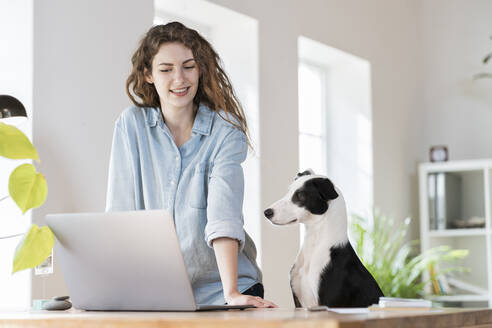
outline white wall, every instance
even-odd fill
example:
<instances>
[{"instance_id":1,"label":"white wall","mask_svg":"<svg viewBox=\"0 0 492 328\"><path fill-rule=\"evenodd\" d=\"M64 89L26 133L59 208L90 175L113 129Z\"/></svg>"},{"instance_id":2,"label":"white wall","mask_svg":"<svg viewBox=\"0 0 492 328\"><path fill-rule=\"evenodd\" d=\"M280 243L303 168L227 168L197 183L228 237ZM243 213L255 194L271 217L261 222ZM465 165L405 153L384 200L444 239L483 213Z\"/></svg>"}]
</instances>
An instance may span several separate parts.
<instances>
[{"instance_id":1,"label":"white wall","mask_svg":"<svg viewBox=\"0 0 492 328\"><path fill-rule=\"evenodd\" d=\"M423 90L422 125L423 133L419 145L418 160L428 160L428 150L431 145L442 144L447 145L451 159L492 158L492 79L472 81L472 75L487 71L492 74L492 63L483 66L482 61L486 54L492 52L492 18L492 1L486 0L463 1L457 0L437 0L431 1L419 0L420 14L418 24L423 43L422 51L423 65Z\"/></svg>"},{"instance_id":2,"label":"white wall","mask_svg":"<svg viewBox=\"0 0 492 328\"><path fill-rule=\"evenodd\" d=\"M33 32L32 13L33 5L32 0L0 0L0 95L9 95L13 96L23 103L29 118L32 118L32 43ZM29 307L31 291L30 270L22 271L12 275L12 265L15 248L23 236L7 239L0 239L0 294L0 309L25 309ZM27 230L31 221L31 210L23 214L10 197L0 202L0 236L7 236L21 233ZM8 195L8 182L11 172L19 165L29 161L10 160L0 156L0 199ZM30 119L16 126L31 138L32 127Z\"/></svg>"},{"instance_id":3,"label":"white wall","mask_svg":"<svg viewBox=\"0 0 492 328\"><path fill-rule=\"evenodd\" d=\"M294 1L226 0L213 1L257 19L259 23L260 49L260 135L261 156L260 160L262 203L263 209L283 195L296 172L298 160L297 123L297 37L302 35L368 60L371 66L372 76L374 203L391 215L401 219L412 212L411 206L412 188L410 177L415 174L414 161L416 148L414 138L410 137L418 118L411 115L418 106L419 42L416 27L416 4L409 0L388 1L384 0L372 1L355 0L339 1L314 0L307 2ZM298 228L276 228L263 221L262 234L263 264L266 297L283 306L292 305L288 277L288 273L297 253L298 237Z\"/></svg>"},{"instance_id":4,"label":"white wall","mask_svg":"<svg viewBox=\"0 0 492 328\"><path fill-rule=\"evenodd\" d=\"M152 24L153 14L153 0L122 2L118 0L89 1L44 0L34 2L34 61L33 130L34 142L42 160L40 167L48 182L49 193L45 204L33 212L33 222L44 225L44 217L46 213L104 211L107 175L114 121L119 114L130 102L125 93L125 82L131 67L130 58L140 38ZM55 274L46 280L46 292L43 292L43 280L34 276L32 294L33 299L67 294L58 268L55 264Z\"/></svg>"}]
</instances>

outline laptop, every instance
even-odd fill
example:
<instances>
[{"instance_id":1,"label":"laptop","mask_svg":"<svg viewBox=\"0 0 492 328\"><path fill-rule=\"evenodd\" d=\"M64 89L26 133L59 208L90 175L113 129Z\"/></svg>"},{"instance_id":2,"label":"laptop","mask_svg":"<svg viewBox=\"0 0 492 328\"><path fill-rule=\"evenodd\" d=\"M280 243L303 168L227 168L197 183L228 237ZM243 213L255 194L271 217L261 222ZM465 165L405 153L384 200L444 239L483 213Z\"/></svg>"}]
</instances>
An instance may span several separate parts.
<instances>
[{"instance_id":1,"label":"laptop","mask_svg":"<svg viewBox=\"0 0 492 328\"><path fill-rule=\"evenodd\" d=\"M255 307L248 305L241 306L219 305L202 305L196 304L176 233L172 216L168 210L149 210L141 211L90 213L54 214L46 215L46 222L56 236L54 254L59 263L73 306L79 309L109 311L191 311L241 309Z\"/></svg>"}]
</instances>

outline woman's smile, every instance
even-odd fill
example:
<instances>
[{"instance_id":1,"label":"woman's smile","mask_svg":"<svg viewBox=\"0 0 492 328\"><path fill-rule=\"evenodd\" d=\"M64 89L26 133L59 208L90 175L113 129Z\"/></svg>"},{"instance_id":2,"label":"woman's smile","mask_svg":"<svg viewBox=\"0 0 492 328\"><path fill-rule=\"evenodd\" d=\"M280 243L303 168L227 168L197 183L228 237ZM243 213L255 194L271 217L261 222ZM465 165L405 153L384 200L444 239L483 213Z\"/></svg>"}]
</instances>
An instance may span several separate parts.
<instances>
[{"instance_id":1,"label":"woman's smile","mask_svg":"<svg viewBox=\"0 0 492 328\"><path fill-rule=\"evenodd\" d=\"M183 87L185 88L181 88L171 89L170 92L176 96L181 97L185 96L188 92L190 88L191 87Z\"/></svg>"}]
</instances>

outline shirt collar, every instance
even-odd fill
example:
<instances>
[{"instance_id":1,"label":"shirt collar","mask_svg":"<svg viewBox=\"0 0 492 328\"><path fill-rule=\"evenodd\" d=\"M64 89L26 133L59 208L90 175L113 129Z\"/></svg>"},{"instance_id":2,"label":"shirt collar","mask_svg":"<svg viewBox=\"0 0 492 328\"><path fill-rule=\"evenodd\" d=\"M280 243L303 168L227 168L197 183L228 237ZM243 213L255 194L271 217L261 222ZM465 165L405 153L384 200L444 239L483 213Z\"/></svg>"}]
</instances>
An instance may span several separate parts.
<instances>
[{"instance_id":1,"label":"shirt collar","mask_svg":"<svg viewBox=\"0 0 492 328\"><path fill-rule=\"evenodd\" d=\"M204 135L210 135L213 119L213 114L214 114L206 105L202 104L200 104L195 118L192 130L192 132L198 133Z\"/></svg>"},{"instance_id":2,"label":"shirt collar","mask_svg":"<svg viewBox=\"0 0 492 328\"><path fill-rule=\"evenodd\" d=\"M206 105L200 104L196 115L192 129L192 132L204 135L210 135L213 119L213 111L209 109ZM150 108L148 112L147 118L147 122L150 127L155 127L157 124L157 122L162 120L162 115L161 117L159 108Z\"/></svg>"},{"instance_id":3,"label":"shirt collar","mask_svg":"<svg viewBox=\"0 0 492 328\"><path fill-rule=\"evenodd\" d=\"M160 114L160 112L158 108L148 108L147 112L146 110L147 116L147 122L150 127L154 127L156 126L158 121L161 119Z\"/></svg>"}]
</instances>

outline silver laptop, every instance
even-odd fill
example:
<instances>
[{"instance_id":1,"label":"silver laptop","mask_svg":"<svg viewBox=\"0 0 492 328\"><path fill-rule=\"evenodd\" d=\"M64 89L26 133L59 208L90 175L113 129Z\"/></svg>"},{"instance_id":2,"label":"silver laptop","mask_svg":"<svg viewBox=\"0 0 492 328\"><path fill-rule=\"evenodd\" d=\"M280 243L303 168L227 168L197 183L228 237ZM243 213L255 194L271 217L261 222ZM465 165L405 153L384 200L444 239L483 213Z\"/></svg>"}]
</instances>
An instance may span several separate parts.
<instances>
[{"instance_id":1,"label":"silver laptop","mask_svg":"<svg viewBox=\"0 0 492 328\"><path fill-rule=\"evenodd\" d=\"M79 309L113 311L186 311L209 310L242 309L254 306L202 305L196 304L191 285L187 273L175 229L172 215L166 210L93 213L54 214L46 216L46 221L56 237L54 254L59 263L73 306Z\"/></svg>"}]
</instances>

